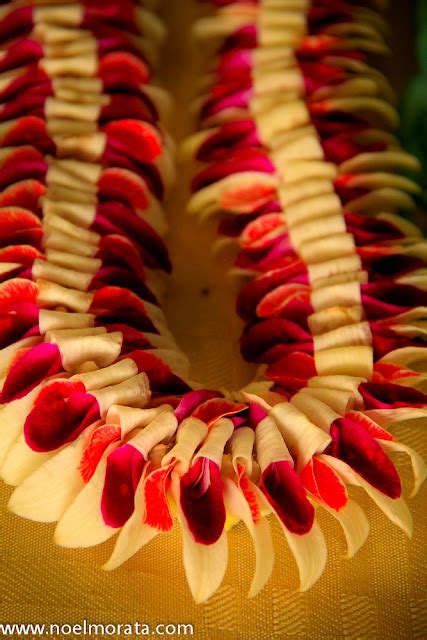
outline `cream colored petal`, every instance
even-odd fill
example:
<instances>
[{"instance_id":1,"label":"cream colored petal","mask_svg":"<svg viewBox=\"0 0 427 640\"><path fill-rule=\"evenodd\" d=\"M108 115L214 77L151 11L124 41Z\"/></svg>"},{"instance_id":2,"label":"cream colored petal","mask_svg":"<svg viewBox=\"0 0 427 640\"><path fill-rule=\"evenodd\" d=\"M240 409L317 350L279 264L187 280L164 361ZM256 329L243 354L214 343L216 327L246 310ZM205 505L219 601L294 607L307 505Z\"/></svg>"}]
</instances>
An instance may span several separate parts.
<instances>
[{"instance_id":1,"label":"cream colored petal","mask_svg":"<svg viewBox=\"0 0 427 640\"><path fill-rule=\"evenodd\" d=\"M257 523L253 522L250 508L242 493L237 486L229 477L224 480L224 501L228 515L229 514L236 519L243 520L252 538L254 546L256 563L255 573L250 586L249 597L255 597L262 589L268 581L271 575L274 564L274 550L268 522L266 519L261 517Z\"/></svg>"},{"instance_id":2,"label":"cream colored petal","mask_svg":"<svg viewBox=\"0 0 427 640\"><path fill-rule=\"evenodd\" d=\"M353 557L365 543L369 534L370 528L369 522L364 512L358 504L352 500L348 500L346 506L337 511L322 503L322 507L336 519L340 524L343 530L347 543L347 552L346 557L349 559Z\"/></svg>"},{"instance_id":3,"label":"cream colored petal","mask_svg":"<svg viewBox=\"0 0 427 640\"><path fill-rule=\"evenodd\" d=\"M322 454L320 457L336 471L346 483L352 484L363 488L369 496L390 520L404 531L408 537L412 537L413 525L412 516L403 498L392 499L376 489L343 461L328 455Z\"/></svg>"},{"instance_id":4,"label":"cream colored petal","mask_svg":"<svg viewBox=\"0 0 427 640\"><path fill-rule=\"evenodd\" d=\"M118 445L114 444L107 448L94 474L90 480L76 496L58 522L54 535L54 542L60 546L70 548L85 548L101 544L120 531L105 524L101 512L101 501L105 478L107 457Z\"/></svg>"},{"instance_id":5,"label":"cream colored petal","mask_svg":"<svg viewBox=\"0 0 427 640\"><path fill-rule=\"evenodd\" d=\"M159 531L147 525L142 522L145 508L144 497L144 482L148 469L146 467L137 488L135 495L135 508L133 513L121 530L117 539L113 552L109 559L103 566L103 570L110 571L116 569L139 551L142 547L153 539L159 532Z\"/></svg>"},{"instance_id":6,"label":"cream colored petal","mask_svg":"<svg viewBox=\"0 0 427 640\"><path fill-rule=\"evenodd\" d=\"M422 458L414 449L399 442L379 439L376 439L385 451L400 452L406 453L410 458L413 469L414 477L414 487L411 494L411 497L415 496L426 478L427 474L426 464Z\"/></svg>"},{"instance_id":7,"label":"cream colored petal","mask_svg":"<svg viewBox=\"0 0 427 640\"><path fill-rule=\"evenodd\" d=\"M183 546L183 561L188 584L193 597L197 604L203 603L215 593L222 583L228 565L228 550L227 535L224 531L216 543L209 545L203 545L195 542L188 528L180 507L179 486L179 476L172 474L171 490L177 509L177 514L181 527Z\"/></svg>"},{"instance_id":8,"label":"cream colored petal","mask_svg":"<svg viewBox=\"0 0 427 640\"><path fill-rule=\"evenodd\" d=\"M92 431L100 423L96 423L75 441L69 444L47 460L17 487L10 498L8 506L9 510L18 515L39 522L57 522L76 496L85 486L79 470L80 459Z\"/></svg>"}]
</instances>

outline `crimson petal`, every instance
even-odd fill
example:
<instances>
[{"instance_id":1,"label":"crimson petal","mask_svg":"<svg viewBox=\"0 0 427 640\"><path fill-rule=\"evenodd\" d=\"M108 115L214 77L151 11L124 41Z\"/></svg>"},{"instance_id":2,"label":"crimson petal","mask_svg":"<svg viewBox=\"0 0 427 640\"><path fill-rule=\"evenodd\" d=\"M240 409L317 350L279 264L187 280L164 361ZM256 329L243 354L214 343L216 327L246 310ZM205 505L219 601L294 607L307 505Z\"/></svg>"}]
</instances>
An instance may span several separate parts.
<instances>
[{"instance_id":1,"label":"crimson petal","mask_svg":"<svg viewBox=\"0 0 427 640\"><path fill-rule=\"evenodd\" d=\"M41 382L51 376L63 370L61 355L57 346L49 343L42 343L18 353L11 365L4 383L0 399L2 403L10 402L26 395Z\"/></svg>"},{"instance_id":2,"label":"crimson petal","mask_svg":"<svg viewBox=\"0 0 427 640\"><path fill-rule=\"evenodd\" d=\"M101 501L101 509L104 522L111 527L118 528L122 527L132 514L134 510L134 502L135 492L143 471L146 462L142 453L130 444L126 444L110 453L107 459L106 473L103 491Z\"/></svg>"},{"instance_id":3,"label":"crimson petal","mask_svg":"<svg viewBox=\"0 0 427 640\"><path fill-rule=\"evenodd\" d=\"M391 498L400 498L401 490L400 479L395 466L376 441L364 427L350 419L346 417L335 420L331 427L332 442L330 446L334 456L343 460L373 486Z\"/></svg>"},{"instance_id":4,"label":"crimson petal","mask_svg":"<svg viewBox=\"0 0 427 640\"><path fill-rule=\"evenodd\" d=\"M314 509L307 497L306 492L300 479L294 470L290 462L286 461L278 461L270 464L263 472L261 488L280 519L288 530L296 534L302 535L309 532L314 522Z\"/></svg>"},{"instance_id":5,"label":"crimson petal","mask_svg":"<svg viewBox=\"0 0 427 640\"><path fill-rule=\"evenodd\" d=\"M226 514L223 498L223 492L220 469L216 463L203 457L197 459L190 469L181 479L181 488L180 503L190 531L197 543L208 545L214 544L220 537L224 529Z\"/></svg>"},{"instance_id":6,"label":"crimson petal","mask_svg":"<svg viewBox=\"0 0 427 640\"><path fill-rule=\"evenodd\" d=\"M94 396L84 392L83 385L55 383L45 389L44 393L40 394L24 425L24 431L26 442L34 451L43 452L53 451L65 444L72 441L88 426L100 418L99 406Z\"/></svg>"}]
</instances>

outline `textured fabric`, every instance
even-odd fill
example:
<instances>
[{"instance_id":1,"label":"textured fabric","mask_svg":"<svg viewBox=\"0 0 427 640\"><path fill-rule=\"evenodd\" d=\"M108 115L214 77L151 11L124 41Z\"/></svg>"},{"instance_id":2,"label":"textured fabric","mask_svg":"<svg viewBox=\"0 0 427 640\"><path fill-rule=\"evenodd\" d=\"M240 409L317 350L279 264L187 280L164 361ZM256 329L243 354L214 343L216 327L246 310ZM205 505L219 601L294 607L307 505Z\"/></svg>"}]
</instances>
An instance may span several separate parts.
<instances>
[{"instance_id":1,"label":"textured fabric","mask_svg":"<svg viewBox=\"0 0 427 640\"><path fill-rule=\"evenodd\" d=\"M133 559L111 574L105 573L99 568L108 558L114 543L110 541L98 548L81 551L64 550L55 546L52 539L54 527L25 521L7 513L6 506L10 490L1 484L0 505L2 528L0 543L0 622L80 623L84 619L93 622L193 623L197 640L266 640L273 638L410 640L427 638L427 559L425 551L427 520L425 505L427 490L425 484L416 499L408 499L415 521L415 536L411 542L358 490L352 492L366 512L371 524L371 532L366 544L352 561L344 560L345 542L339 525L324 512L319 519L328 541L329 557L325 574L308 594L299 594L296 566L278 527L272 522L277 559L272 580L255 600L246 600L255 561L248 534L240 524L230 536L230 564L222 588L206 605L195 606L186 585L181 558L180 529L152 542ZM229 261L225 247L213 261L210 255L214 224L198 227L183 214L186 192L180 188L170 198L172 260L176 269L167 306L170 323L181 346L185 349L193 364L192 377L208 385L237 388L250 379L255 369L243 364L238 354L238 340L241 324L233 312L236 290L231 282L223 282L223 261ZM165 13L174 35L165 52L162 82L173 90L177 100L173 128L179 138L190 129L189 96L193 95L197 66L197 52L186 51L177 37L187 40L190 6L197 4L188 0L169 0ZM399 439L427 458L427 439L425 426L413 422L396 428ZM412 480L407 458L397 457L404 481L405 496L409 495ZM179 169L180 186L189 184L189 172Z\"/></svg>"}]
</instances>

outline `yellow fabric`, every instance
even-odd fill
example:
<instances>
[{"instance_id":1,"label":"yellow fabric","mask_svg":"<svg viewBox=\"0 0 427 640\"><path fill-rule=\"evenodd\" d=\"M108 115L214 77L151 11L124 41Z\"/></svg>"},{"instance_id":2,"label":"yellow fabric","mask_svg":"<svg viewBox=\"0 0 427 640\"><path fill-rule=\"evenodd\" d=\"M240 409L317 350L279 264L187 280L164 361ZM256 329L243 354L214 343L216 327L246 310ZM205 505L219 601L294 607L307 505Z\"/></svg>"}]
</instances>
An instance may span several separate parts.
<instances>
[{"instance_id":1,"label":"yellow fabric","mask_svg":"<svg viewBox=\"0 0 427 640\"><path fill-rule=\"evenodd\" d=\"M345 544L339 525L324 512L318 516L328 542L329 558L325 574L308 594L299 594L296 566L278 527L273 527L277 559L273 579L256 599L249 601L246 597L253 571L253 553L248 535L240 524L229 534L230 564L222 588L206 605L195 606L187 588L182 566L180 534L178 528L171 535L157 538L133 559L112 574L104 573L100 567L108 558L113 546L111 541L94 550L70 551L55 547L52 540L53 526L27 522L7 513L6 506L10 490L2 485L0 510L2 521L0 556L0 622L80 623L83 619L103 623L142 621L149 624L187 622L194 624L196 640L266 640L273 638L409 640L427 638L427 561L425 550L427 519L423 505L427 494L425 485L417 498L409 500L415 523L415 535L411 542L359 491L352 492L367 514L371 523L371 533L362 551L352 561L344 560ZM242 364L238 354L238 337L241 327L232 311L235 299L235 289L223 277L225 257L211 261L210 252L214 224L199 228L184 215L185 189L178 189L170 198L168 208L172 228L171 239L173 260L176 270L167 309L171 325L180 344L191 358L194 378L208 385L237 388L250 379L253 369ZM172 128L179 138L190 129L189 95L194 95L199 52L186 46L192 1L171 0L165 13L174 35L165 52L161 81L175 93L177 104ZM403 442L413 447L427 459L427 438L421 424L401 425L395 432ZM398 461L405 483L405 495L409 494L411 483L408 460L399 456ZM188 173L179 169L179 185L187 184Z\"/></svg>"}]
</instances>

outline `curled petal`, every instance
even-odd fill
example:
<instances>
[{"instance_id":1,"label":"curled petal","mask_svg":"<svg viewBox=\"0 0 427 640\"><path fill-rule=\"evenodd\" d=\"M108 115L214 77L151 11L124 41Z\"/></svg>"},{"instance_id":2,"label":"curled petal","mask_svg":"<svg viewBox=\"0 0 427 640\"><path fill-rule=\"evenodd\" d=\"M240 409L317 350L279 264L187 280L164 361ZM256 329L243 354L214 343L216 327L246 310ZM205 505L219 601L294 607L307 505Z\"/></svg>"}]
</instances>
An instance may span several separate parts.
<instances>
[{"instance_id":1,"label":"curled petal","mask_svg":"<svg viewBox=\"0 0 427 640\"><path fill-rule=\"evenodd\" d=\"M376 441L363 427L347 418L337 418L331 427L332 443L332 450L334 455L344 461L367 481L380 491L391 498L398 498L401 494L401 486L400 479L395 466Z\"/></svg>"},{"instance_id":2,"label":"curled petal","mask_svg":"<svg viewBox=\"0 0 427 640\"><path fill-rule=\"evenodd\" d=\"M187 473L181 478L180 497L180 504L190 532L196 542L206 545L211 545L219 540L224 530L226 516L223 498L223 490L220 470L217 464L207 458L199 457Z\"/></svg>"},{"instance_id":3,"label":"curled petal","mask_svg":"<svg viewBox=\"0 0 427 640\"><path fill-rule=\"evenodd\" d=\"M405 502L402 498L398 498L392 499L374 487L348 465L343 461L328 455L322 453L321 459L334 468L346 483L362 487L371 498L389 519L398 526L410 537L412 536L413 526L412 516Z\"/></svg>"},{"instance_id":4,"label":"curled petal","mask_svg":"<svg viewBox=\"0 0 427 640\"><path fill-rule=\"evenodd\" d=\"M242 412L246 409L246 405L240 404L224 399L217 398L213 398L206 401L197 407L193 413L193 417L198 419L210 425L222 418Z\"/></svg>"},{"instance_id":5,"label":"curled petal","mask_svg":"<svg viewBox=\"0 0 427 640\"><path fill-rule=\"evenodd\" d=\"M347 543L347 558L352 558L360 549L366 541L369 534L370 527L369 522L364 512L358 504L351 500L348 500L345 506L338 511L330 508L326 504L321 504L340 524L343 530Z\"/></svg>"},{"instance_id":6,"label":"curled petal","mask_svg":"<svg viewBox=\"0 0 427 640\"><path fill-rule=\"evenodd\" d=\"M427 473L426 466L423 459L416 451L409 447L396 441L385 440L377 439L384 451L399 452L405 453L410 457L414 474L414 487L410 496L415 496L426 477Z\"/></svg>"},{"instance_id":7,"label":"curled petal","mask_svg":"<svg viewBox=\"0 0 427 640\"><path fill-rule=\"evenodd\" d=\"M262 475L262 482L261 487L266 496L268 501L274 509L281 521L290 532L300 535L308 533L313 526L314 518L314 510L307 497L306 492L298 476L289 461L279 461L271 463L265 470Z\"/></svg>"},{"instance_id":8,"label":"curled petal","mask_svg":"<svg viewBox=\"0 0 427 640\"><path fill-rule=\"evenodd\" d=\"M144 487L146 474L149 470L149 464L144 469L142 477L135 494L135 507L134 511L121 530L118 537L113 551L108 561L104 564L103 569L107 571L114 570L125 562L140 550L139 549L152 540L159 532L159 530L143 523L143 518L145 506L144 499Z\"/></svg>"},{"instance_id":9,"label":"curled petal","mask_svg":"<svg viewBox=\"0 0 427 640\"><path fill-rule=\"evenodd\" d=\"M2 389L1 398L2 403L8 402L23 397L44 380L57 373L62 372L62 359L57 345L46 343L42 343L22 352L18 352L10 367Z\"/></svg>"},{"instance_id":10,"label":"curled petal","mask_svg":"<svg viewBox=\"0 0 427 640\"><path fill-rule=\"evenodd\" d=\"M101 509L104 522L111 527L116 528L122 527L132 514L134 510L134 504L135 492L141 477L146 462L143 456L136 448L129 444L126 444L110 453L107 459L105 478L101 501Z\"/></svg>"},{"instance_id":11,"label":"curled petal","mask_svg":"<svg viewBox=\"0 0 427 640\"><path fill-rule=\"evenodd\" d=\"M261 590L270 578L274 564L274 552L269 525L266 519L260 517L260 508L255 491L251 491L251 496L248 501L248 491L242 491L242 484L247 484L247 489L250 482L246 477L242 483L242 476L239 484L240 488L229 478L226 478L224 482L224 497L227 513L235 518L243 520L252 538L255 550L256 562L256 567L254 576L252 580L249 592L249 597L255 597Z\"/></svg>"},{"instance_id":12,"label":"curled petal","mask_svg":"<svg viewBox=\"0 0 427 640\"><path fill-rule=\"evenodd\" d=\"M191 592L196 603L205 602L219 587L224 577L228 562L228 552L227 535L223 530L217 541L210 544L197 543L189 526L187 518L181 509L182 499L180 495L180 485L179 478L173 474L171 486L173 496L177 507L177 514L181 527L183 543L183 555L185 572ZM224 522L225 520L225 508L224 510Z\"/></svg>"},{"instance_id":13,"label":"curled petal","mask_svg":"<svg viewBox=\"0 0 427 640\"><path fill-rule=\"evenodd\" d=\"M100 415L98 403L93 395L77 390L83 386L75 383L68 385L59 385L54 383L45 389L43 393L38 398L32 410L25 421L24 433L27 444L35 451L43 452L55 450L64 444L73 440L82 432L84 428L99 419Z\"/></svg>"},{"instance_id":14,"label":"curled petal","mask_svg":"<svg viewBox=\"0 0 427 640\"><path fill-rule=\"evenodd\" d=\"M305 488L323 504L325 504L335 511L339 511L345 507L348 501L347 492L345 485L337 474L328 465L321 461L315 456L299 474Z\"/></svg>"}]
</instances>

